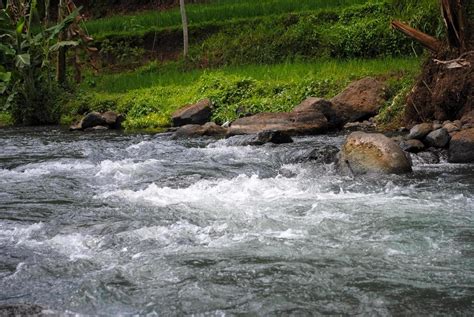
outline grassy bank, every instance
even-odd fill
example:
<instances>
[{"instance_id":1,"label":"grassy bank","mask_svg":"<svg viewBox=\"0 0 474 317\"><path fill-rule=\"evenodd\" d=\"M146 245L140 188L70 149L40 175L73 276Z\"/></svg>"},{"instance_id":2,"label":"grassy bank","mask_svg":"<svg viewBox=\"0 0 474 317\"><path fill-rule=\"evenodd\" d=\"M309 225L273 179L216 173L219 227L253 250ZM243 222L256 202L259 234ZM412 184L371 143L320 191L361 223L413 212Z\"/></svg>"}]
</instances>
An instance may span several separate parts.
<instances>
[{"instance_id":1,"label":"grassy bank","mask_svg":"<svg viewBox=\"0 0 474 317\"><path fill-rule=\"evenodd\" d=\"M92 110L101 111L113 109L127 115L125 126L129 129L151 129L169 126L172 112L184 105L209 97L215 105L214 120L220 123L234 119L241 115L266 111L288 111L307 97L314 96L329 98L341 91L350 81L367 76L382 77L390 82L390 88L387 93L390 99L415 76L419 68L420 58L384 58L367 60L362 59L346 60L323 59L310 62L288 63L269 65L249 65L241 67L231 66L213 70L192 70L184 73L179 64L169 64L165 68L153 63L136 71L112 75L106 75L90 78L89 85L85 84L77 98L71 101L64 110L69 115L63 116L63 123L69 123L76 116Z\"/></svg>"}]
</instances>

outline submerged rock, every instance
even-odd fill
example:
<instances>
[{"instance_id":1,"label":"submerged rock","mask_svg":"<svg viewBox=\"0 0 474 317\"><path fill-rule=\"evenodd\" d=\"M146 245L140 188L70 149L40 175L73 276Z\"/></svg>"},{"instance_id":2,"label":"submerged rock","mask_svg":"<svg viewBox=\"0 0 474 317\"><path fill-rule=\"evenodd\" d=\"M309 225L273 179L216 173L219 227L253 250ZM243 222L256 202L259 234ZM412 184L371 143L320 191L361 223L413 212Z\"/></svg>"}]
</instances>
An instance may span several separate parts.
<instances>
[{"instance_id":1,"label":"submerged rock","mask_svg":"<svg viewBox=\"0 0 474 317\"><path fill-rule=\"evenodd\" d=\"M46 316L44 308L38 305L32 304L2 304L0 307L0 316ZM46 311L47 315L51 316L50 311Z\"/></svg>"},{"instance_id":2,"label":"submerged rock","mask_svg":"<svg viewBox=\"0 0 474 317\"><path fill-rule=\"evenodd\" d=\"M231 146L236 146L263 145L267 143L279 144L290 143L294 142L291 136L281 131L263 131L253 135L239 135L233 136L228 139L226 143Z\"/></svg>"},{"instance_id":3,"label":"submerged rock","mask_svg":"<svg viewBox=\"0 0 474 317\"><path fill-rule=\"evenodd\" d=\"M353 132L347 138L338 156L338 167L339 171L345 174L357 175L371 173L398 174L412 172L411 163L401 148L392 140L382 134L375 133Z\"/></svg>"},{"instance_id":4,"label":"submerged rock","mask_svg":"<svg viewBox=\"0 0 474 317\"><path fill-rule=\"evenodd\" d=\"M448 161L452 163L474 163L474 127L469 129L463 130L454 134L450 142L448 156Z\"/></svg>"},{"instance_id":5,"label":"submerged rock","mask_svg":"<svg viewBox=\"0 0 474 317\"><path fill-rule=\"evenodd\" d=\"M195 104L188 105L178 110L172 114L172 118L173 126L177 127L190 124L196 124L200 125L210 121L212 113L211 105L211 101L208 99L204 99Z\"/></svg>"}]
</instances>

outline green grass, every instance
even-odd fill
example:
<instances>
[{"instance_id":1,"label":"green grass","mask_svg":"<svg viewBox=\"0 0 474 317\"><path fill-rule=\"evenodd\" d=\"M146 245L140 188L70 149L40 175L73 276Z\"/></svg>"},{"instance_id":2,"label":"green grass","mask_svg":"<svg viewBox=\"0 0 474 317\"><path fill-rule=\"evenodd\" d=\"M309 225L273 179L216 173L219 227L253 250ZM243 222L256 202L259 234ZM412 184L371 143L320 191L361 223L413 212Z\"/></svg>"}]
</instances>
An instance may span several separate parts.
<instances>
[{"instance_id":1,"label":"green grass","mask_svg":"<svg viewBox=\"0 0 474 317\"><path fill-rule=\"evenodd\" d=\"M204 23L217 22L225 22L234 19L245 19L263 16L269 16L292 12L311 11L333 8L338 8L358 4L366 3L368 1L362 0L300 0L296 1L292 0L242 0L238 1L232 0L216 0L208 4L191 4L187 5L187 13L190 26ZM101 38L111 34L116 35L139 34L156 29L181 26L181 20L179 9L174 9L165 11L147 11L125 16L114 16L88 21L86 27L89 33L93 36Z\"/></svg>"},{"instance_id":2,"label":"green grass","mask_svg":"<svg viewBox=\"0 0 474 317\"><path fill-rule=\"evenodd\" d=\"M384 74L409 72L419 68L419 58L398 58L337 60L333 59L324 59L307 62L286 63L271 65L248 65L239 67L235 66L224 67L217 70L207 70L197 69L184 71L179 64L174 63L162 66L156 63L152 63L135 71L123 73L89 77L84 83L84 87L98 92L113 93L121 93L136 89L147 88L155 86L184 86L192 84L198 80L203 74L217 72L226 75L237 76L243 78L250 77L256 80L270 82L286 82L304 79L320 80L324 79L341 80L349 80L366 76L375 76Z\"/></svg>"},{"instance_id":3,"label":"green grass","mask_svg":"<svg viewBox=\"0 0 474 317\"><path fill-rule=\"evenodd\" d=\"M153 129L169 125L171 114L184 105L209 97L215 105L214 119L217 123L237 119L239 111L248 113L288 111L307 97L314 96L329 98L341 91L349 82L367 76L379 76L390 81L389 97L395 96L404 85L399 84L409 78L413 78L419 70L420 58L386 58L366 60L332 60L324 59L311 62L287 63L272 65L250 65L242 67L227 67L216 69L183 71L177 63L161 67L154 63L134 72L88 78L88 83L95 82L95 87L84 86L81 93L71 100L64 110L63 121L89 111L115 110L127 115L125 126L129 129Z\"/></svg>"}]
</instances>

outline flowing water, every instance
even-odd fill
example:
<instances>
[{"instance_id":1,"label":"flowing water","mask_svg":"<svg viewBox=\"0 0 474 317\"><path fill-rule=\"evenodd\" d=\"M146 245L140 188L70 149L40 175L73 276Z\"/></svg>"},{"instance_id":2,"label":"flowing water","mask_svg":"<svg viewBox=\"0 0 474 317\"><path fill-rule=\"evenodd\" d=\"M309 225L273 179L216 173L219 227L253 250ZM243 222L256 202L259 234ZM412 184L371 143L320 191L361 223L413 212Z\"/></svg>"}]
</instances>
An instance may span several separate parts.
<instances>
[{"instance_id":1,"label":"flowing water","mask_svg":"<svg viewBox=\"0 0 474 317\"><path fill-rule=\"evenodd\" d=\"M350 178L336 175L333 165L314 162L298 162L312 149L341 144L343 136L298 137L292 145L234 146L227 140L174 140L168 135L128 135L109 132L75 134L51 129L0 129L0 304L36 303L61 313L116 315L232 315L246 313L258 315L312 315L327 314L350 315L470 315L474 313L474 165L424 164L415 159L414 173L410 175Z\"/></svg>"}]
</instances>

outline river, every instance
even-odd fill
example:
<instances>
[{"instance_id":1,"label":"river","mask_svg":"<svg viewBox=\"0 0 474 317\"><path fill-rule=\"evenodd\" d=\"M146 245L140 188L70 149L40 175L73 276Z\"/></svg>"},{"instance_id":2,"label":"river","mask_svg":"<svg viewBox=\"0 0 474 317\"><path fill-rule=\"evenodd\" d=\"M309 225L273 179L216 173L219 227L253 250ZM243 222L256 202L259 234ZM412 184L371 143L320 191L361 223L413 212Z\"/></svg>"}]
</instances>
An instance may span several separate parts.
<instances>
[{"instance_id":1,"label":"river","mask_svg":"<svg viewBox=\"0 0 474 317\"><path fill-rule=\"evenodd\" d=\"M148 135L111 132L89 133L70 133L54 128L0 129L0 304L35 303L63 314L178 316L185 315L220 316L245 314L278 316L327 314L384 316L399 315L473 315L474 308L474 165L425 164L415 158L413 174L352 178L339 176L332 165L318 162L301 162L297 159L313 149L342 144L343 136L333 135L295 138L295 144L234 147L230 141L206 139L173 140L169 134Z\"/></svg>"}]
</instances>

